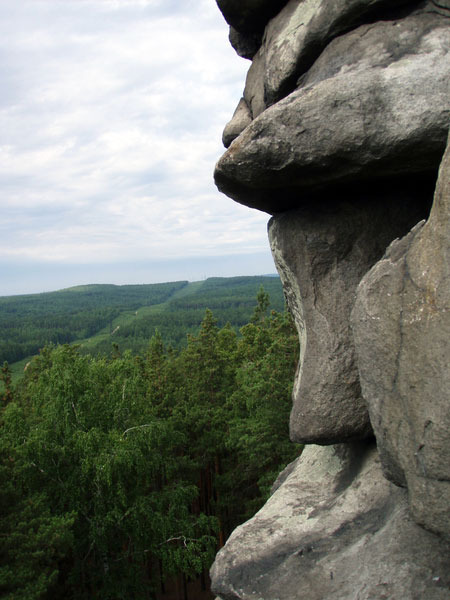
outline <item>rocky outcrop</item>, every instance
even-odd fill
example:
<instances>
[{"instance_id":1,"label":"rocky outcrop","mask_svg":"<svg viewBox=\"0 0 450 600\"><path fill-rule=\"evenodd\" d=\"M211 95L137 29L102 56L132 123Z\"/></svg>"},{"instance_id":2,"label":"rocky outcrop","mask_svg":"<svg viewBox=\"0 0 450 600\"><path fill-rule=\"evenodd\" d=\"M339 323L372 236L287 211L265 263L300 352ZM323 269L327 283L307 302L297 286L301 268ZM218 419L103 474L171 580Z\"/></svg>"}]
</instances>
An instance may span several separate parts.
<instances>
[{"instance_id":1,"label":"rocky outcrop","mask_svg":"<svg viewBox=\"0 0 450 600\"><path fill-rule=\"evenodd\" d=\"M450 404L449 397L450 281L449 250L450 158L448 149L436 181L448 134L450 118L450 2L446 0L293 0L272 4L277 13L266 13L267 2L229 2L238 13L228 19L236 28L235 45L252 59L241 104L224 132L224 144L229 147L215 168L217 187L238 202L273 214L269 226L270 245L300 337L300 359L294 387L290 432L293 440L312 444L279 480L278 488L258 515L237 529L218 555L212 570L213 588L221 599L414 600L448 598L450 591ZM251 27L250 7L260 14ZM253 35L253 47L244 47Z\"/></svg>"},{"instance_id":2,"label":"rocky outcrop","mask_svg":"<svg viewBox=\"0 0 450 600\"><path fill-rule=\"evenodd\" d=\"M241 98L230 122L225 126L222 137L223 146L228 147L231 143L250 123L252 119L250 111L244 98Z\"/></svg>"},{"instance_id":3,"label":"rocky outcrop","mask_svg":"<svg viewBox=\"0 0 450 600\"><path fill-rule=\"evenodd\" d=\"M403 600L447 600L450 583L447 552L449 547L444 542L414 523L408 513L406 493L383 478L375 446L360 443L324 447L309 445L281 487L252 519L235 530L226 545L219 553L211 572L215 590L222 600L294 600L350 600L377 600L397 598Z\"/></svg>"},{"instance_id":4,"label":"rocky outcrop","mask_svg":"<svg viewBox=\"0 0 450 600\"><path fill-rule=\"evenodd\" d=\"M310 202L331 186L348 186L375 180L428 172L437 168L445 146L450 116L450 36L449 19L434 13L419 13L392 21L385 21L363 26L332 41L303 78L298 88L285 98L266 110L261 94L247 92L244 96L253 114L260 114L242 132L218 162L214 178L219 189L237 201L273 214ZM262 80L265 72L264 65L255 57L247 79Z\"/></svg>"},{"instance_id":5,"label":"rocky outcrop","mask_svg":"<svg viewBox=\"0 0 450 600\"><path fill-rule=\"evenodd\" d=\"M352 316L362 389L367 402L386 476L398 485L407 485L412 513L418 522L439 533L450 536L450 372L449 365L450 315L450 145L441 167L434 203L428 221L418 225L405 237L392 243L384 256L360 282Z\"/></svg>"},{"instance_id":6,"label":"rocky outcrop","mask_svg":"<svg viewBox=\"0 0 450 600\"><path fill-rule=\"evenodd\" d=\"M277 14L282 7L286 4L287 0L217 0L217 4L227 22L230 26L230 32L229 39L232 46L240 56L251 59L256 53L261 45L264 28L268 21Z\"/></svg>"},{"instance_id":7,"label":"rocky outcrop","mask_svg":"<svg viewBox=\"0 0 450 600\"><path fill-rule=\"evenodd\" d=\"M255 33L244 35L239 32L231 26L229 34L229 40L232 46L238 55L244 58L252 59L258 50L261 44L261 33Z\"/></svg>"},{"instance_id":8,"label":"rocky outcrop","mask_svg":"<svg viewBox=\"0 0 450 600\"><path fill-rule=\"evenodd\" d=\"M239 32L244 33L262 32L269 19L276 15L288 0L217 0L217 4L228 24L233 27Z\"/></svg>"},{"instance_id":9,"label":"rocky outcrop","mask_svg":"<svg viewBox=\"0 0 450 600\"><path fill-rule=\"evenodd\" d=\"M364 274L380 259L391 240L404 234L424 215L425 209L419 195L409 192L386 192L382 200L367 192L346 199L334 198L275 216L269 223L269 238L274 259L281 277L286 298L296 323L300 341L300 359L294 388L290 427L291 440L302 443L335 443L365 437L372 432L365 402L362 397L350 323L350 314L356 289Z\"/></svg>"},{"instance_id":10,"label":"rocky outcrop","mask_svg":"<svg viewBox=\"0 0 450 600\"><path fill-rule=\"evenodd\" d=\"M413 3L402 0L321 0L305 0L301 2L290 0L285 7L267 26L261 48L251 68L244 93L245 97L256 97L254 118L267 107L289 94L298 86L298 82L330 42L339 35L366 23L372 23L381 10L384 17L405 16L404 4L408 13L416 9L417 2ZM255 62L265 66L262 78L251 77ZM386 55L382 52L381 57L386 60Z\"/></svg>"}]
</instances>

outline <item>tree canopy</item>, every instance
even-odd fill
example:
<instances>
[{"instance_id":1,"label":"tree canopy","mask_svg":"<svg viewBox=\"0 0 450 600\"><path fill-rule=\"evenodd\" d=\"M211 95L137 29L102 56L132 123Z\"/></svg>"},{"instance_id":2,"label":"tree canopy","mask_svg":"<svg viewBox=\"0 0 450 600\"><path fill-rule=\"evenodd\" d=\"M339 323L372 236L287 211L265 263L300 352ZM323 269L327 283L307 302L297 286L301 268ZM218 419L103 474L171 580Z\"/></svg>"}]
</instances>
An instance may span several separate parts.
<instances>
[{"instance_id":1,"label":"tree canopy","mask_svg":"<svg viewBox=\"0 0 450 600\"><path fill-rule=\"evenodd\" d=\"M289 315L268 310L268 295L261 289L251 322L243 327L239 336L229 324L220 328L211 310L206 310L198 333L189 335L186 346L177 352L166 345L157 331L141 355L117 349L108 358L81 354L78 347L63 345L46 347L31 362L21 381L12 388L6 364L1 374L5 383L0 420L0 526L1 544L0 595L7 600L51 598L152 599L162 592L165 580L176 575L195 577L209 567L215 554L233 528L262 505L278 472L302 450L289 442L287 429L291 390L297 359L298 340Z\"/></svg>"}]
</instances>

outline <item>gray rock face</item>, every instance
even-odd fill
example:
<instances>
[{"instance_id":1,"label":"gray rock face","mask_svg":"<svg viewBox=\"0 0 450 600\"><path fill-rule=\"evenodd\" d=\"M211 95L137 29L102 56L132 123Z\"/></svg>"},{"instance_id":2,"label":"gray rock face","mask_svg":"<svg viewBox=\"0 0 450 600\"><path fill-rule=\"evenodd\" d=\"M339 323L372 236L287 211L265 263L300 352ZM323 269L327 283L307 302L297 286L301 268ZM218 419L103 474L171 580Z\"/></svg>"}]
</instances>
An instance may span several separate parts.
<instances>
[{"instance_id":1,"label":"gray rock face","mask_svg":"<svg viewBox=\"0 0 450 600\"><path fill-rule=\"evenodd\" d=\"M211 571L214 592L223 600L347 600L351 599L366 600L398 599L405 600L447 600L450 583L449 545L413 522L409 516L405 491L392 485L382 476L375 447L360 444L345 444L330 447L308 446L284 482L255 517L235 530L219 554Z\"/></svg>"},{"instance_id":2,"label":"gray rock face","mask_svg":"<svg viewBox=\"0 0 450 600\"><path fill-rule=\"evenodd\" d=\"M294 388L290 436L296 441L337 446L307 446L301 458L279 477L273 496L255 517L237 529L218 555L212 570L213 588L222 600L442 600L450 595L450 387L448 342L450 338L450 156L447 150L429 219L438 168L446 145L450 118L450 0L292 0L273 4L269 15L266 0L217 0L227 8L237 51L253 58L241 102L223 137L228 149L216 166L215 177L219 189L240 203L274 214L269 226L271 248L299 334L300 360ZM370 446L371 424L379 451ZM261 11L253 23L252 10Z\"/></svg>"},{"instance_id":3,"label":"gray rock face","mask_svg":"<svg viewBox=\"0 0 450 600\"><path fill-rule=\"evenodd\" d=\"M225 147L228 147L235 138L248 126L252 119L248 106L244 98L242 98L239 103L232 117L232 118L226 126L223 132L222 141Z\"/></svg>"},{"instance_id":4,"label":"gray rock face","mask_svg":"<svg viewBox=\"0 0 450 600\"><path fill-rule=\"evenodd\" d=\"M268 21L286 4L287 0L216 0L219 8L228 24L238 31L244 34L258 32L262 32Z\"/></svg>"},{"instance_id":5,"label":"gray rock face","mask_svg":"<svg viewBox=\"0 0 450 600\"><path fill-rule=\"evenodd\" d=\"M410 193L390 192L382 200L367 193L348 200L336 200L287 212L273 218L269 224L269 237L274 260L281 277L286 298L295 320L300 340L300 359L294 388L290 427L291 440L303 443L334 443L364 437L371 433L366 405L361 396L353 339L350 326L350 313L357 287L362 277L383 254L386 247L392 239L407 232L423 215L425 210L421 200Z\"/></svg>"},{"instance_id":6,"label":"gray rock face","mask_svg":"<svg viewBox=\"0 0 450 600\"><path fill-rule=\"evenodd\" d=\"M450 371L448 346L450 338L450 146L442 163L434 203L429 220L415 228L405 237L392 243L386 254L360 282L352 318L363 394L367 401L385 473L395 483L408 486L411 508L415 519L430 529L450 537Z\"/></svg>"},{"instance_id":7,"label":"gray rock face","mask_svg":"<svg viewBox=\"0 0 450 600\"><path fill-rule=\"evenodd\" d=\"M230 27L229 38L230 43L238 55L244 58L252 59L258 50L261 44L261 35L257 33L244 35L232 27Z\"/></svg>"},{"instance_id":8,"label":"gray rock face","mask_svg":"<svg viewBox=\"0 0 450 600\"><path fill-rule=\"evenodd\" d=\"M297 87L297 81L311 66L329 42L339 35L352 29L374 18L374 13L383 9L384 16L390 16L393 10L407 4L406 0L290 0L277 16L268 23L260 51L260 59L265 65L262 85L258 91L262 98L255 104L263 108L252 113L255 117L267 107L289 94ZM246 89L244 96L253 96L250 89ZM409 2L413 9L418 2Z\"/></svg>"},{"instance_id":9,"label":"gray rock face","mask_svg":"<svg viewBox=\"0 0 450 600\"><path fill-rule=\"evenodd\" d=\"M247 83L255 93L245 98L253 113L263 111L232 144L216 165L215 180L219 189L237 201L273 214L310 202L314 195L321 194L330 186L351 184L436 169L445 146L450 114L450 20L435 13L420 13L395 21L383 21L363 26L336 39L328 45L295 91L265 111L257 87L261 88L265 67L259 53L255 56L247 78Z\"/></svg>"}]
</instances>

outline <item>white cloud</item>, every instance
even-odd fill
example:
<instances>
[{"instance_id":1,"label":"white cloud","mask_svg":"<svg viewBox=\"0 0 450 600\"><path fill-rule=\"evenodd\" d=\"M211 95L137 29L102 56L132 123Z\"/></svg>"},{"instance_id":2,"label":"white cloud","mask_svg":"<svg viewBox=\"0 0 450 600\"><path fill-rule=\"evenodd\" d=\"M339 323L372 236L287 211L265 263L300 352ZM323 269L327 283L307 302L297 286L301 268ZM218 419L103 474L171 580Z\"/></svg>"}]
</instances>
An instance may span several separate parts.
<instances>
[{"instance_id":1,"label":"white cloud","mask_svg":"<svg viewBox=\"0 0 450 600\"><path fill-rule=\"evenodd\" d=\"M213 165L222 152L221 133L241 94L248 62L237 57L227 41L227 27L213 0L17 0L0 4L0 74L3 96L0 102L0 209L2 213L0 252L3 259L77 263L212 256L268 252L265 228L267 216L237 205L217 192L212 181Z\"/></svg>"}]
</instances>

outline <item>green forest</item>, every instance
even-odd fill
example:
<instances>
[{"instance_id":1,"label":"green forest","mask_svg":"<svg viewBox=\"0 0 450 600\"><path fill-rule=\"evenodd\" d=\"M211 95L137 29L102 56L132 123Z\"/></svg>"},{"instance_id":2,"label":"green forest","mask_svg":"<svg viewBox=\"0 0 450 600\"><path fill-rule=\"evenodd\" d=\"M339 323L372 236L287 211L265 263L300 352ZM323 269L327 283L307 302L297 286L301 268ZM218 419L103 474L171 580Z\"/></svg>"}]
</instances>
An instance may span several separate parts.
<instances>
[{"instance_id":1,"label":"green forest","mask_svg":"<svg viewBox=\"0 0 450 600\"><path fill-rule=\"evenodd\" d=\"M0 365L6 360L10 364L29 358L49 343L59 344L79 342L81 352L92 354L109 354L112 341L122 350L129 349L135 352L142 352L157 329L166 343L178 348L186 344L186 333L196 333L203 318L206 307L212 309L220 327L229 323L237 330L250 320L258 288L262 285L270 295L272 308L283 311L284 301L279 277L257 276L253 277L213 278L193 283L182 281L169 283L138 285L89 285L70 288L55 292L6 297L0 297Z\"/></svg>"},{"instance_id":2,"label":"green forest","mask_svg":"<svg viewBox=\"0 0 450 600\"><path fill-rule=\"evenodd\" d=\"M124 309L135 310L143 305L154 305L165 301L176 291L186 286L187 282L169 283L137 286L92 285L75 287L55 292L6 297L0 297L0 360L12 363L34 354L42 347L49 343L62 344L89 337L110 324Z\"/></svg>"},{"instance_id":3,"label":"green forest","mask_svg":"<svg viewBox=\"0 0 450 600\"><path fill-rule=\"evenodd\" d=\"M0 460L0 596L6 600L71 599L163 599L172 581L180 582L183 599L189 600L189 582L196 579L206 588L206 574L215 554L233 529L260 508L280 470L299 455L302 448L289 442L288 428L291 390L298 357L298 338L288 313L270 309L269 294L261 287L253 297L245 312L249 281L226 286L222 280L208 280L196 286L185 282L167 284L150 300L164 309L142 317L202 311L201 322L182 344L167 343L157 327L138 353L137 346L124 349L110 336L108 353L87 353L82 344L47 344L29 363L22 377L13 385L7 361L1 370ZM91 302L84 296L82 310L130 310L130 304ZM44 316L45 306L34 306L30 301L28 313ZM136 329L121 340L143 338L146 334ZM242 285L241 303L233 285ZM58 313L65 314L64 291ZM267 277L274 290L280 280ZM141 298L136 298L135 311L144 305ZM230 323L219 321L216 311L223 319L230 315ZM204 302L211 301L214 310L205 309Z\"/></svg>"}]
</instances>

